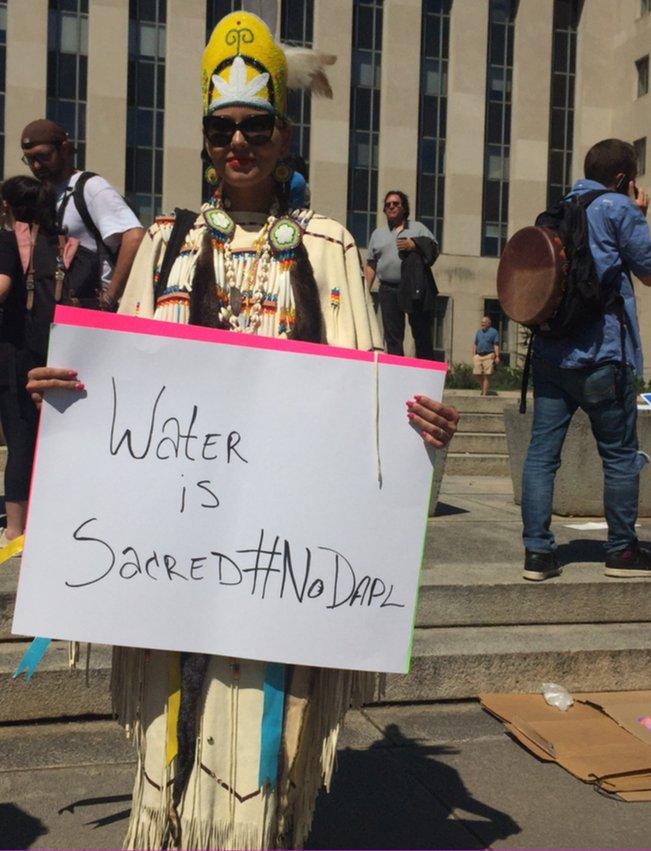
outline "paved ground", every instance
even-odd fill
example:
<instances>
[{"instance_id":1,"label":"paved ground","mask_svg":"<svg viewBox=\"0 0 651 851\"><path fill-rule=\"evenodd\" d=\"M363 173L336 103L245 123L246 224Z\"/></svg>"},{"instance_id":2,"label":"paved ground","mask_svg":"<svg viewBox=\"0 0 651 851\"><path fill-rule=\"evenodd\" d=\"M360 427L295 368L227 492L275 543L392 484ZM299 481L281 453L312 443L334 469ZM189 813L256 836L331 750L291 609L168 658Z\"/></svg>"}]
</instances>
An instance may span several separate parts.
<instances>
[{"instance_id":1,"label":"paved ground","mask_svg":"<svg viewBox=\"0 0 651 851\"><path fill-rule=\"evenodd\" d=\"M626 804L608 800L555 765L541 763L505 735L501 725L473 703L377 707L351 714L341 741L338 771L330 794L320 797L308 849L592 848L647 848L651 831L651 804ZM120 847L125 829L133 767L131 750L114 721L96 721L0 728L0 849L107 849Z\"/></svg>"},{"instance_id":2,"label":"paved ground","mask_svg":"<svg viewBox=\"0 0 651 851\"><path fill-rule=\"evenodd\" d=\"M501 725L474 702L373 707L350 715L340 745L338 768L331 792L318 800L309 849L580 848L648 848L651 835L651 804L626 804L607 799L554 765L541 763L506 735ZM134 758L117 725L108 719L65 723L0 726L0 849L48 848L105 849L120 847L127 819ZM452 563L509 563L512 571L521 556L519 510L513 505L508 479L445 479L438 518L434 521L433 554ZM601 560L604 531L566 529L571 520L557 517L554 524L568 570L581 570L581 563ZM641 538L651 540L651 520L642 520Z\"/></svg>"},{"instance_id":3,"label":"paved ground","mask_svg":"<svg viewBox=\"0 0 651 851\"><path fill-rule=\"evenodd\" d=\"M520 507L514 504L510 477L486 477L444 476L436 516L433 522L433 533L428 536L426 552L440 562L455 564L480 564L495 563L512 564L513 579L519 575L524 553L521 537ZM605 558L603 544L607 536L606 529L580 529L570 527L599 522L603 524L603 518L571 517L554 516L552 526L557 541L559 558L569 571L580 570L581 564L603 562ZM651 518L640 518L638 532L640 540L651 543ZM642 475L651 475L649 470Z\"/></svg>"}]
</instances>

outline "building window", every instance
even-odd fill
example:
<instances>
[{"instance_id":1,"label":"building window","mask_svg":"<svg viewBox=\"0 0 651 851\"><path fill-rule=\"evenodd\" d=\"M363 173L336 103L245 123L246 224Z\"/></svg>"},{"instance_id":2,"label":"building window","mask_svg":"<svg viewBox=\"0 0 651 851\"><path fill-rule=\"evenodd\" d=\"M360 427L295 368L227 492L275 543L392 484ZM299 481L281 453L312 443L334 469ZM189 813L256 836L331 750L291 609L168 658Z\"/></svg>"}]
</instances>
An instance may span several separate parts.
<instances>
[{"instance_id":1,"label":"building window","mask_svg":"<svg viewBox=\"0 0 651 851\"><path fill-rule=\"evenodd\" d=\"M646 137L633 141L637 162L637 175L640 176L645 174L646 168Z\"/></svg>"},{"instance_id":2,"label":"building window","mask_svg":"<svg viewBox=\"0 0 651 851\"><path fill-rule=\"evenodd\" d=\"M554 0L552 51L552 66L549 129L548 178L547 203L549 207L567 194L571 186L576 58L577 33L580 10L580 0Z\"/></svg>"},{"instance_id":3,"label":"building window","mask_svg":"<svg viewBox=\"0 0 651 851\"><path fill-rule=\"evenodd\" d=\"M637 79L637 98L647 94L649 89L649 57L648 55L636 61Z\"/></svg>"},{"instance_id":4,"label":"building window","mask_svg":"<svg viewBox=\"0 0 651 851\"><path fill-rule=\"evenodd\" d=\"M502 310L498 299L486 298L484 301L484 310L483 315L488 317L491 321L492 326L497 330L499 335L500 359L504 366L508 366L510 361L509 328L509 319Z\"/></svg>"},{"instance_id":5,"label":"building window","mask_svg":"<svg viewBox=\"0 0 651 851\"><path fill-rule=\"evenodd\" d=\"M282 0L281 11L281 41L288 45L299 47L312 47L313 39L314 0ZM293 125L291 152L303 158L309 169L310 137L311 107L311 95L308 91L289 90L287 94L287 113Z\"/></svg>"},{"instance_id":6,"label":"building window","mask_svg":"<svg viewBox=\"0 0 651 851\"><path fill-rule=\"evenodd\" d=\"M129 52L127 106L126 190L127 199L145 225L150 223L159 212L162 204L164 97L165 75L166 0L129 0Z\"/></svg>"},{"instance_id":7,"label":"building window","mask_svg":"<svg viewBox=\"0 0 651 851\"><path fill-rule=\"evenodd\" d=\"M353 13L352 73L351 78L347 226L360 246L368 245L371 233L375 227L377 206L378 158L380 115L380 88L382 29L383 15L382 0L353 0Z\"/></svg>"},{"instance_id":8,"label":"building window","mask_svg":"<svg viewBox=\"0 0 651 851\"><path fill-rule=\"evenodd\" d=\"M418 177L416 211L417 219L424 223L435 235L440 246L442 246L445 175L445 152L447 105L447 86L449 47L449 28L451 0L424 0L422 8L421 58L419 122Z\"/></svg>"},{"instance_id":9,"label":"building window","mask_svg":"<svg viewBox=\"0 0 651 851\"><path fill-rule=\"evenodd\" d=\"M222 18L231 13L236 11L240 11L242 7L242 0L207 0L206 5L206 42L208 42L214 29ZM202 160L201 165L202 195L202 199L205 203L210 200L213 194L215 187L207 183L204 177L205 166Z\"/></svg>"},{"instance_id":10,"label":"building window","mask_svg":"<svg viewBox=\"0 0 651 851\"><path fill-rule=\"evenodd\" d=\"M450 351L449 327L448 316L448 309L450 298L446 296L442 296L438 295L435 300L432 339L435 358L441 361L449 361Z\"/></svg>"},{"instance_id":11,"label":"building window","mask_svg":"<svg viewBox=\"0 0 651 851\"><path fill-rule=\"evenodd\" d=\"M6 41L7 19L7 4L6 0L0 0L0 178L4 173L5 122L5 101L6 79Z\"/></svg>"},{"instance_id":12,"label":"building window","mask_svg":"<svg viewBox=\"0 0 651 851\"><path fill-rule=\"evenodd\" d=\"M514 18L517 4L516 0L489 0L486 111L481 254L498 257L506 240L508 217L510 136L511 122L511 99L514 29Z\"/></svg>"},{"instance_id":13,"label":"building window","mask_svg":"<svg viewBox=\"0 0 651 851\"><path fill-rule=\"evenodd\" d=\"M48 19L48 53L46 114L48 118L61 124L67 131L76 148L76 163L79 168L83 168L85 163L87 63L88 43L88 0L50 0Z\"/></svg>"},{"instance_id":14,"label":"building window","mask_svg":"<svg viewBox=\"0 0 651 851\"><path fill-rule=\"evenodd\" d=\"M651 0L640 0L640 16L644 16L651 11Z\"/></svg>"},{"instance_id":15,"label":"building window","mask_svg":"<svg viewBox=\"0 0 651 851\"><path fill-rule=\"evenodd\" d=\"M242 0L207 0L206 5L206 41L208 41L213 30L222 18L234 11L240 11L242 7Z\"/></svg>"}]
</instances>

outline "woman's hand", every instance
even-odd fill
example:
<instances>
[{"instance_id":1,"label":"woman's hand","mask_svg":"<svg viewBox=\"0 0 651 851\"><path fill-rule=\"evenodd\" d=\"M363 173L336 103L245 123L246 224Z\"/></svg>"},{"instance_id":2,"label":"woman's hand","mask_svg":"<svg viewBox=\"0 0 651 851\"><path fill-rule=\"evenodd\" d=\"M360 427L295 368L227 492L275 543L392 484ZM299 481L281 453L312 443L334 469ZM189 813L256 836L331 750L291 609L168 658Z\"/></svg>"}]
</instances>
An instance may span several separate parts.
<instances>
[{"instance_id":1,"label":"woman's hand","mask_svg":"<svg viewBox=\"0 0 651 851\"><path fill-rule=\"evenodd\" d=\"M28 381L26 389L39 410L42 405L44 391L54 388L61 388L78 392L84 390L84 384L79 382L77 372L73 370L51 367L38 367L28 371Z\"/></svg>"},{"instance_id":2,"label":"woman's hand","mask_svg":"<svg viewBox=\"0 0 651 851\"><path fill-rule=\"evenodd\" d=\"M448 406L424 396L417 395L411 400L407 401L408 412L407 416L410 423L419 430L425 443L438 448L443 448L448 444L456 432L459 419L459 413L455 408Z\"/></svg>"}]
</instances>

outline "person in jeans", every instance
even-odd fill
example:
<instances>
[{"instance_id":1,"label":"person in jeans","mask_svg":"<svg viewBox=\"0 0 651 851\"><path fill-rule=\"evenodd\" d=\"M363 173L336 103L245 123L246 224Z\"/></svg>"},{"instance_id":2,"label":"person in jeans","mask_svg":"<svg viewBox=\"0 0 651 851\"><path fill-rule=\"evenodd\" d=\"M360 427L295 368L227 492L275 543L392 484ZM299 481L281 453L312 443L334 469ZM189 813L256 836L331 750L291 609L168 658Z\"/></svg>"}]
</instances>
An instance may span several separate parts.
<instances>
[{"instance_id":1,"label":"person in jeans","mask_svg":"<svg viewBox=\"0 0 651 851\"><path fill-rule=\"evenodd\" d=\"M373 231L368 248L368 257L364 270L365 278L370 291L377 275L380 282L379 299L387 353L404 356L405 312L399 302L399 290L401 282L402 257L403 253L417 250L413 237L426 237L432 240L438 254L438 247L432 233L421 222L409 220L410 207L407 195L400 191L390 191L385 195L384 210L388 224ZM417 358L434 359L432 336L434 315L433 311L417 309L407 314L414 339Z\"/></svg>"},{"instance_id":2,"label":"person in jeans","mask_svg":"<svg viewBox=\"0 0 651 851\"><path fill-rule=\"evenodd\" d=\"M593 201L587 209L590 248L598 277L617 289L623 299L625 319L625 368L623 364L620 321L616 313L606 313L596 321L576 331L571 338L553 339L535 338L533 368L534 411L532 435L524 467L522 498L523 539L526 550L523 578L540 581L561 574L550 524L555 473L560 465L561 448L572 417L579 406L588 414L604 468L604 507L608 528L605 575L620 577L651 576L651 553L639 545L635 529L638 509L639 473L648 458L638 450L637 431L636 376L643 376L642 352L633 286L627 270L651 287L651 240L646 219L649 197L635 182L637 167L634 146L620 140L608 139L595 144L586 155L584 167L585 178L573 185L570 196L604 188L612 190Z\"/></svg>"},{"instance_id":3,"label":"person in jeans","mask_svg":"<svg viewBox=\"0 0 651 851\"><path fill-rule=\"evenodd\" d=\"M490 377L493 373L495 366L499 365L500 361L499 335L488 316L484 316L481 321L481 327L476 333L472 351L473 357L473 373L476 377L480 386L482 396L488 396Z\"/></svg>"}]
</instances>

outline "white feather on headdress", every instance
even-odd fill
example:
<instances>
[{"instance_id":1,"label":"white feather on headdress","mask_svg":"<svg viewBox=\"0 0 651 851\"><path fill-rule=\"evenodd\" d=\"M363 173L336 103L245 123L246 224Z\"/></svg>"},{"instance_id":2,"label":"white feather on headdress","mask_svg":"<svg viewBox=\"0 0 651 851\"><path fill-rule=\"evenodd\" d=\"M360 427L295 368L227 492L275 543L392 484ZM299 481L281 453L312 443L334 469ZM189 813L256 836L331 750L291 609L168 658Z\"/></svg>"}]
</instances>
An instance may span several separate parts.
<instances>
[{"instance_id":1,"label":"white feather on headdress","mask_svg":"<svg viewBox=\"0 0 651 851\"><path fill-rule=\"evenodd\" d=\"M336 56L307 48L293 47L281 45L286 57L288 69L288 80L287 84L289 89L307 89L318 95L328 98L333 98L333 93L324 66L333 65L336 61Z\"/></svg>"}]
</instances>

